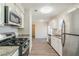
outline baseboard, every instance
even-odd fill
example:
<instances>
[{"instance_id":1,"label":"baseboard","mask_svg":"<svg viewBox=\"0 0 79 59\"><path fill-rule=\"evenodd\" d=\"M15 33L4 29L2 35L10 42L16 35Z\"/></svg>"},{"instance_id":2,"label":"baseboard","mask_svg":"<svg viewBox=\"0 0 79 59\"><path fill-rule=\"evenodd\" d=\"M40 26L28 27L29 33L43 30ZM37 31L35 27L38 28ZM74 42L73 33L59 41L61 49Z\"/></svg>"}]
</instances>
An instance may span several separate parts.
<instances>
[{"instance_id":1,"label":"baseboard","mask_svg":"<svg viewBox=\"0 0 79 59\"><path fill-rule=\"evenodd\" d=\"M48 43L52 48L52 50L53 48L55 52L56 52L59 57L60 55L49 43Z\"/></svg>"}]
</instances>

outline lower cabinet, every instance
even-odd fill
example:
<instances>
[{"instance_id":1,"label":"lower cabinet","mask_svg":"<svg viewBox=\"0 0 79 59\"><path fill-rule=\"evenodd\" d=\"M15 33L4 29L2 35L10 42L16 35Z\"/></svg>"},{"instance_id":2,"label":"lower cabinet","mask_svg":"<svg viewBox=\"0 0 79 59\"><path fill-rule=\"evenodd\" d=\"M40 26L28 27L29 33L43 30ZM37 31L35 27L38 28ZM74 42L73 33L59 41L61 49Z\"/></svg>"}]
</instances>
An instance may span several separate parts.
<instances>
[{"instance_id":1,"label":"lower cabinet","mask_svg":"<svg viewBox=\"0 0 79 59\"><path fill-rule=\"evenodd\" d=\"M54 37L52 37L51 40L51 45L56 51L59 55L62 55L62 48L61 39Z\"/></svg>"},{"instance_id":2,"label":"lower cabinet","mask_svg":"<svg viewBox=\"0 0 79 59\"><path fill-rule=\"evenodd\" d=\"M19 51L18 48L12 56L19 56Z\"/></svg>"}]
</instances>

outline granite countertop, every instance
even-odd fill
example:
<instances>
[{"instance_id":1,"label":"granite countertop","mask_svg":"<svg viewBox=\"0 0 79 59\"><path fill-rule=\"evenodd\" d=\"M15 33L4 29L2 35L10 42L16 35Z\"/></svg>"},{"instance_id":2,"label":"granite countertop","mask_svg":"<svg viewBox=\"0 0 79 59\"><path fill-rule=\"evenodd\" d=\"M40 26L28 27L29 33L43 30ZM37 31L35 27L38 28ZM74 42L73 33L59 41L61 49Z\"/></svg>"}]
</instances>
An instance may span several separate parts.
<instances>
[{"instance_id":1,"label":"granite countertop","mask_svg":"<svg viewBox=\"0 0 79 59\"><path fill-rule=\"evenodd\" d=\"M16 51L19 47L20 46L0 46L0 56L12 56Z\"/></svg>"},{"instance_id":2,"label":"granite countertop","mask_svg":"<svg viewBox=\"0 0 79 59\"><path fill-rule=\"evenodd\" d=\"M55 37L61 39L61 35L52 35Z\"/></svg>"}]
</instances>

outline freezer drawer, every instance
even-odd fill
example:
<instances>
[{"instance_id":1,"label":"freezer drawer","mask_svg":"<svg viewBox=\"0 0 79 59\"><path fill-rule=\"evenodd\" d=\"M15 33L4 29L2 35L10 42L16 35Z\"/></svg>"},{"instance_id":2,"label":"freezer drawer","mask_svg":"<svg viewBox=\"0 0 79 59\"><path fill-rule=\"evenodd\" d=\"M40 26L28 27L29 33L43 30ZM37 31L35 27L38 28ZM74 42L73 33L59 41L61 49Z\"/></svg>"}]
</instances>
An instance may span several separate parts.
<instances>
[{"instance_id":1,"label":"freezer drawer","mask_svg":"<svg viewBox=\"0 0 79 59\"><path fill-rule=\"evenodd\" d=\"M79 36L77 35L73 35L65 34L65 44L63 48L63 55L66 56L79 56Z\"/></svg>"}]
</instances>

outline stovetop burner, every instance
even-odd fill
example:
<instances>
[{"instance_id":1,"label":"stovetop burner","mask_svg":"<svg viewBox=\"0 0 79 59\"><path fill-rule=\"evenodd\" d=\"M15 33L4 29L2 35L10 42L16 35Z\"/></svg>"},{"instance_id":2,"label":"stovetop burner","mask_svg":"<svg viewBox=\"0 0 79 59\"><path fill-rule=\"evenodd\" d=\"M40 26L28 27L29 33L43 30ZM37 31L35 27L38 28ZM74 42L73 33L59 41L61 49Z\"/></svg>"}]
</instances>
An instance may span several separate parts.
<instances>
[{"instance_id":1,"label":"stovetop burner","mask_svg":"<svg viewBox=\"0 0 79 59\"><path fill-rule=\"evenodd\" d=\"M19 54L21 57L22 55L26 54L27 51L27 56L29 52L29 40L27 38L16 38L16 35L13 34L8 34L8 33L7 34L4 33L4 34L1 34L1 36L0 39L2 39L2 40L0 40L0 46L19 46ZM4 40L3 40L4 39Z\"/></svg>"},{"instance_id":2,"label":"stovetop burner","mask_svg":"<svg viewBox=\"0 0 79 59\"><path fill-rule=\"evenodd\" d=\"M13 39L8 39L1 42L0 41L0 45L5 46L9 45L7 46L12 45L10 46L17 45L22 45L25 41L26 43L26 39L22 39L18 38L17 39L15 38Z\"/></svg>"}]
</instances>

